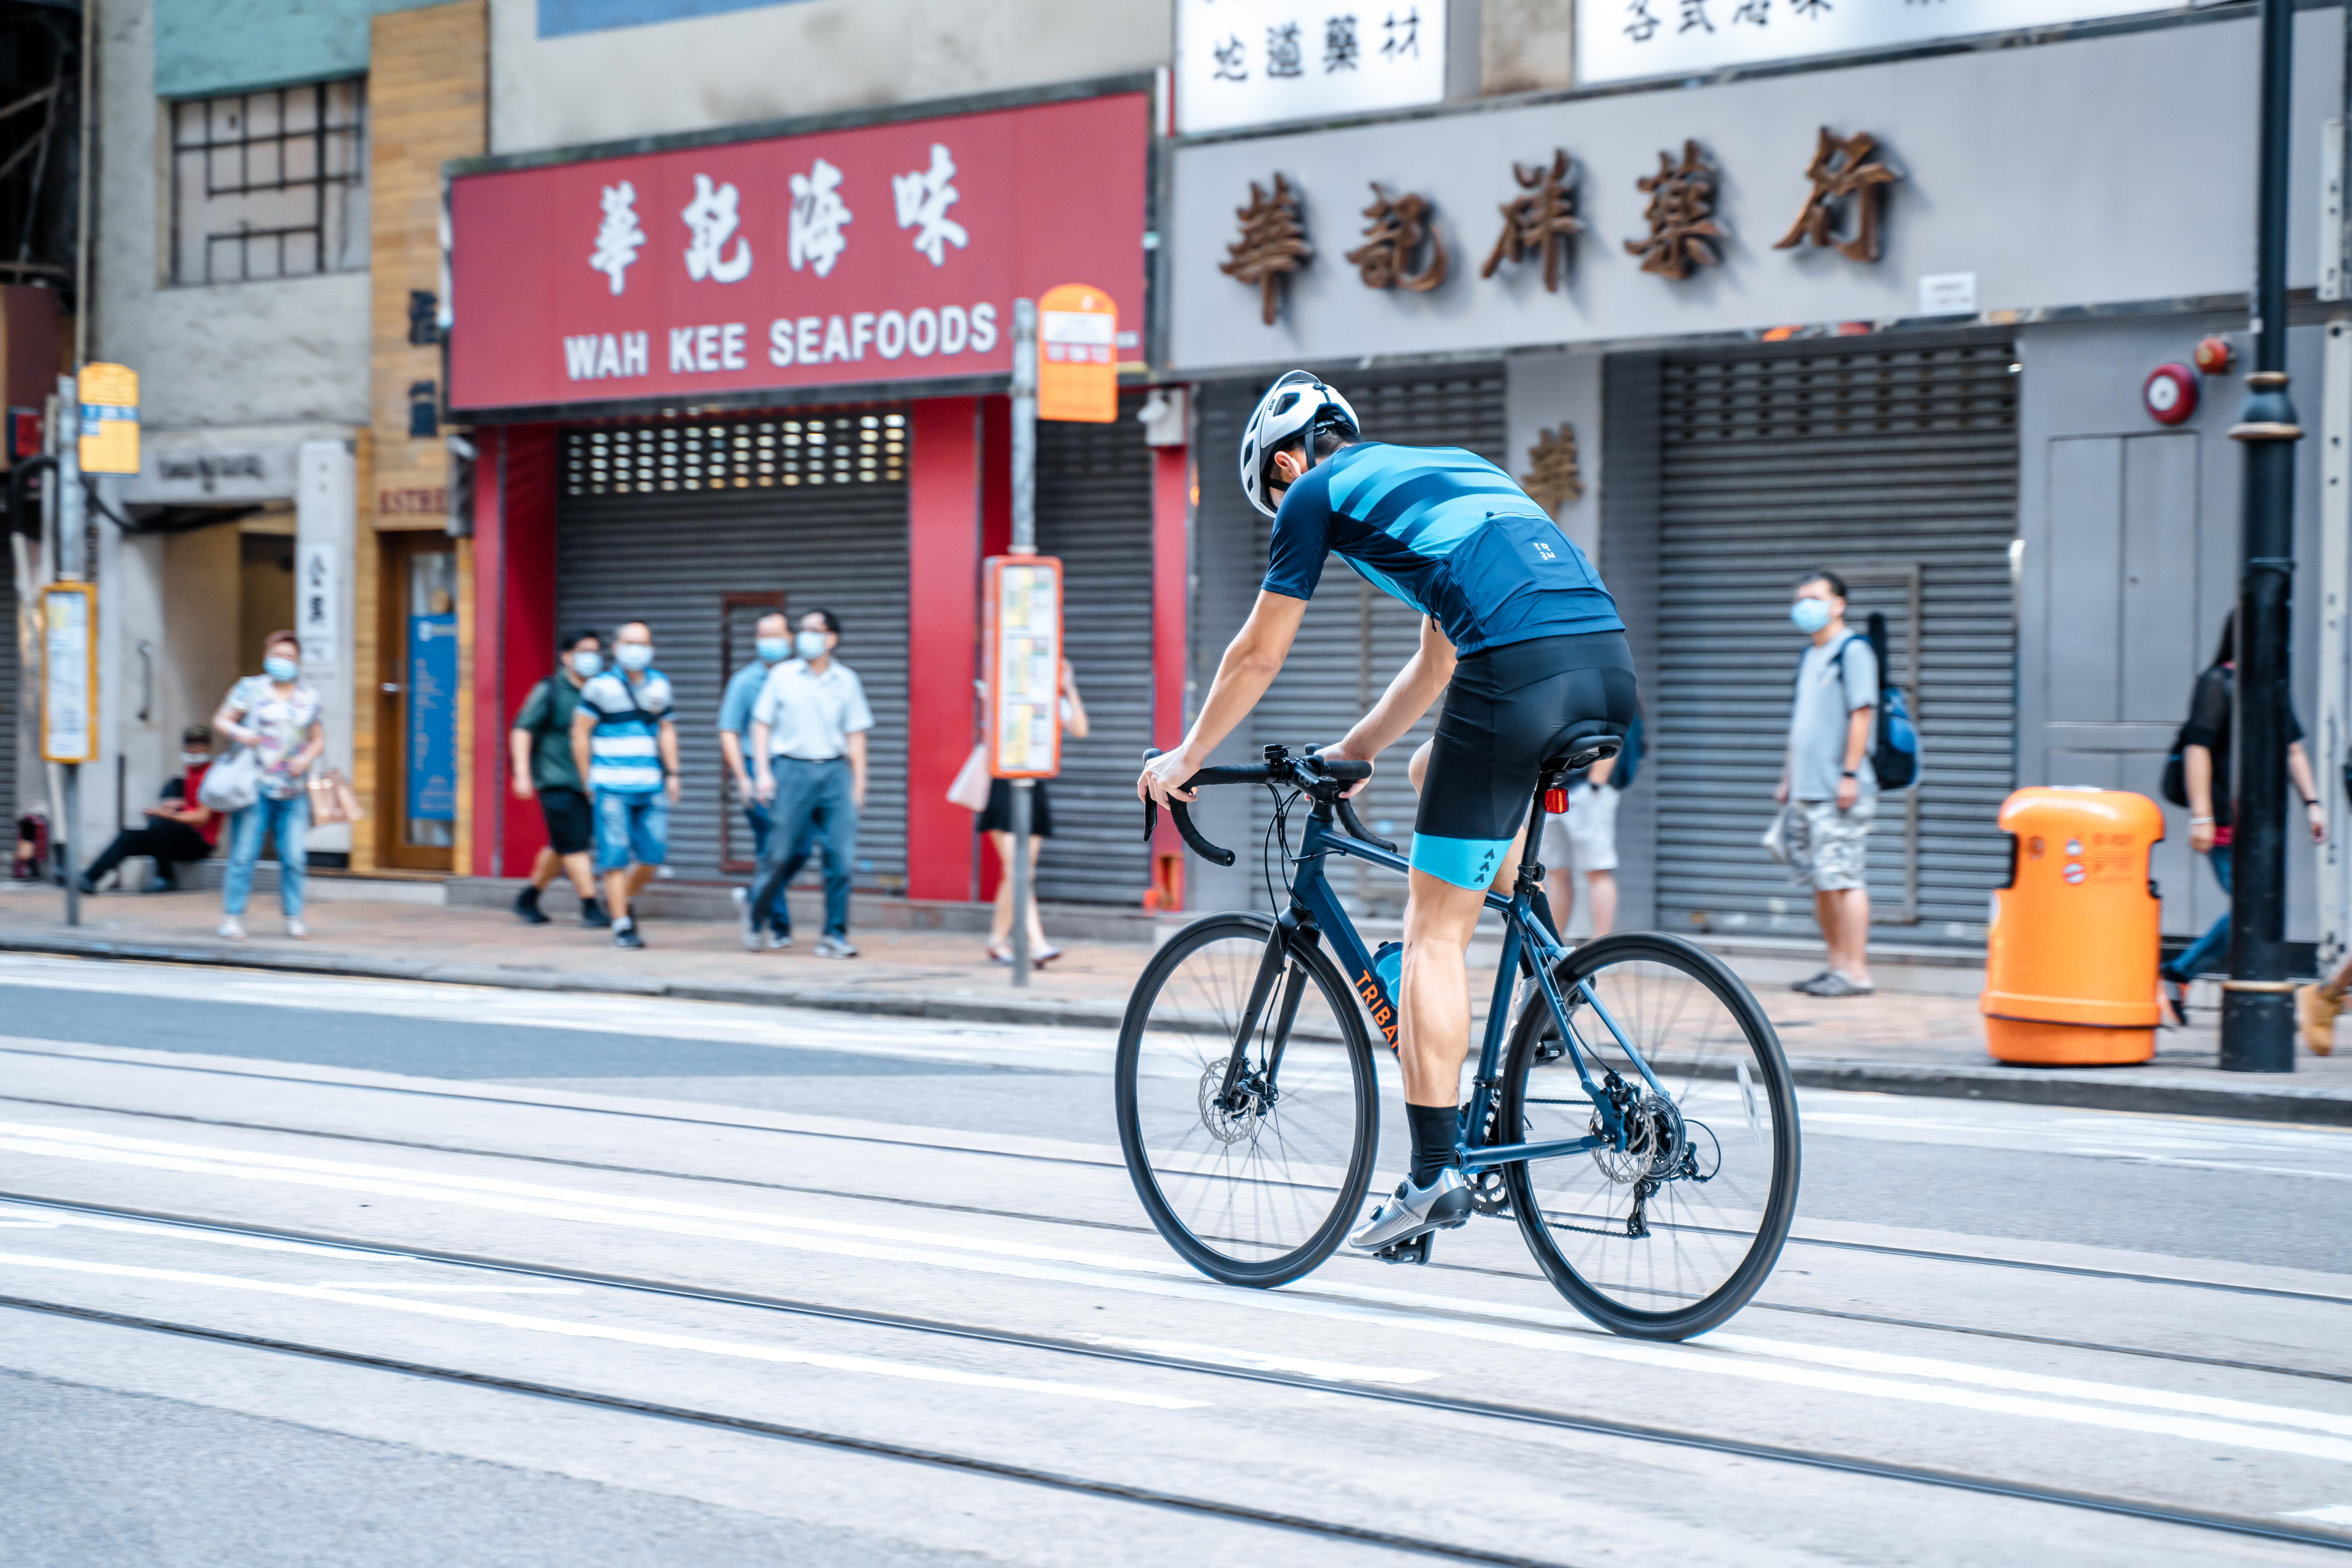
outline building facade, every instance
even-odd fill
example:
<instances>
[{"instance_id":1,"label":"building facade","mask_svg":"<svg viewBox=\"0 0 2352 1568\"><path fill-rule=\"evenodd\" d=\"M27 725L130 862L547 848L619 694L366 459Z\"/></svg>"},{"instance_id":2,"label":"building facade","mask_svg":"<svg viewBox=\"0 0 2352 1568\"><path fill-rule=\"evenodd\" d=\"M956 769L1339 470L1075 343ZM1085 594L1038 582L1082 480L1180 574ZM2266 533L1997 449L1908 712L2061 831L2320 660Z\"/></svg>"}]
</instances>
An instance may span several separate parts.
<instances>
[{"instance_id":1,"label":"building facade","mask_svg":"<svg viewBox=\"0 0 2352 1568\"><path fill-rule=\"evenodd\" d=\"M1870 874L1884 939L1965 949L1981 945L1988 895L2008 867L1995 808L2021 783L2092 784L2155 795L2166 752L2236 594L2238 371L2196 374L2158 419L2143 392L2159 365L2187 366L2205 336L2242 345L2253 200L2256 20L2226 9L2105 21L1362 117L1183 138L1171 150L1169 373L1196 384L1205 483L1194 531L1204 634L1238 621L1265 536L1222 469L1239 420L1272 374L1302 363L1369 397L1374 436L1464 445L1520 474L1600 563L1629 622L1643 689L1649 750L1620 827L1626 920L1737 943L1810 934L1810 903L1762 854L1799 642L1784 614L1798 573L1830 566L1854 584L1854 610L1888 616L1894 679L1906 688L1923 732L1924 784L1883 806ZM2321 126L2344 113L2340 12L2298 16L2291 369L2307 428L2342 419L2347 388L2320 374L2335 307L2314 294L2343 253L2337 219L2322 224ZM1327 574L1301 634L1322 685L1286 684L1228 750L1330 739L1412 647L1412 615L1338 572ZM2296 630L2296 704L2333 778L2341 726L2320 709L2323 671L2345 656L2305 588ZM2323 487L2320 440L2298 448L2299 564L2307 585L2344 529L2341 482ZM2188 853L2183 811L2156 860L2168 934L2201 928L2225 902ZM2340 926L2342 900L2302 851L2291 856L2295 939ZM2180 107L2183 134L2148 139L2097 83L2124 82ZM1313 258L1285 271L1255 265L1269 232L1304 240ZM1238 871L1201 870L1211 903L1244 896ZM1409 829L1411 797L1394 785L1370 815ZM1213 637L1194 648L1196 683L1214 666Z\"/></svg>"}]
</instances>

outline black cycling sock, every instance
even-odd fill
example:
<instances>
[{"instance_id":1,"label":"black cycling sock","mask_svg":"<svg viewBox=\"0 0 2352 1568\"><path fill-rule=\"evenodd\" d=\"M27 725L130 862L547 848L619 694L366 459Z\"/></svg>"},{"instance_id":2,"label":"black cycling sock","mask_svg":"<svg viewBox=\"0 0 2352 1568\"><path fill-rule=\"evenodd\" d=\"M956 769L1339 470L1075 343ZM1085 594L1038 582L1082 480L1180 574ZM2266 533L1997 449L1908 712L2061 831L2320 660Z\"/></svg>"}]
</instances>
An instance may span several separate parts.
<instances>
[{"instance_id":1,"label":"black cycling sock","mask_svg":"<svg viewBox=\"0 0 2352 1568\"><path fill-rule=\"evenodd\" d=\"M1432 1107L1408 1103L1405 1108L1411 1133L1412 1151L1410 1175L1415 1185L1426 1187L1440 1171L1454 1163L1460 1120L1456 1109L1450 1106Z\"/></svg>"}]
</instances>

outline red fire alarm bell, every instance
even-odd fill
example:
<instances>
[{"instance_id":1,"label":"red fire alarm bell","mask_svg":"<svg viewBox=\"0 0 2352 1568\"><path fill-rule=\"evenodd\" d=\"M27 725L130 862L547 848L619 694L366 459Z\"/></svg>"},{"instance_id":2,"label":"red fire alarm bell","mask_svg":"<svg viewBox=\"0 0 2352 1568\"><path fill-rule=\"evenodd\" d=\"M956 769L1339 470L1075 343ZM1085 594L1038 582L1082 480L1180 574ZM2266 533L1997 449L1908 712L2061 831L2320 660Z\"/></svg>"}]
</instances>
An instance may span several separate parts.
<instances>
[{"instance_id":1,"label":"red fire alarm bell","mask_svg":"<svg viewBox=\"0 0 2352 1568\"><path fill-rule=\"evenodd\" d=\"M2151 418L2164 426L2177 426L2188 420L2195 411L2198 400L2197 374L2189 366L2174 363L2160 365L2150 374L2143 386L2143 404Z\"/></svg>"},{"instance_id":2,"label":"red fire alarm bell","mask_svg":"<svg viewBox=\"0 0 2352 1568\"><path fill-rule=\"evenodd\" d=\"M2207 336L2199 342L2193 355L2196 368L2206 375L2221 375L2228 373L2234 363L2235 351L2228 340L2216 336Z\"/></svg>"}]
</instances>

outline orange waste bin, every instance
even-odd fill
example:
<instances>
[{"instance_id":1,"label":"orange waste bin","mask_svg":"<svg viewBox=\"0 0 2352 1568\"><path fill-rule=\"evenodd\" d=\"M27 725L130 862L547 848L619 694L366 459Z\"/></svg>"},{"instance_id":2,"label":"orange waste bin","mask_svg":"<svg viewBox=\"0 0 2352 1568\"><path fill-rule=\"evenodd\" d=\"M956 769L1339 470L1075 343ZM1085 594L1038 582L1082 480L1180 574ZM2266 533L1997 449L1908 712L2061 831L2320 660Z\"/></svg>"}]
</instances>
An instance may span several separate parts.
<instances>
[{"instance_id":1,"label":"orange waste bin","mask_svg":"<svg viewBox=\"0 0 2352 1568\"><path fill-rule=\"evenodd\" d=\"M2160 905L2147 874L2152 845L2163 837L2163 816L2153 801L2132 793L2060 786L2020 789L2005 801L1997 822L2011 837L2011 872L2008 884L1995 893L1988 943L1986 988L1979 998L1990 1056L2004 1062L2047 1065L2102 1065L2143 1062L2152 1058L2159 1016L2156 998Z\"/></svg>"}]
</instances>

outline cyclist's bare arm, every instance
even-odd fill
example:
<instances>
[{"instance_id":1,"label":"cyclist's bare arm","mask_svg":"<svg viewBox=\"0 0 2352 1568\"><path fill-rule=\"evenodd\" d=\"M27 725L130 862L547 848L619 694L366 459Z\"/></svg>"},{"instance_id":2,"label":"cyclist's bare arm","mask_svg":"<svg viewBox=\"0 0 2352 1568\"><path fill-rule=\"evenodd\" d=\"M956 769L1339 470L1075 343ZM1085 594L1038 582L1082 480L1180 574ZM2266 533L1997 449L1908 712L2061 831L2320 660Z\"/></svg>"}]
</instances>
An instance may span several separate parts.
<instances>
[{"instance_id":1,"label":"cyclist's bare arm","mask_svg":"<svg viewBox=\"0 0 2352 1568\"><path fill-rule=\"evenodd\" d=\"M1307 601L1261 590L1252 612L1225 651L1202 708L1181 746L1148 763L1139 779L1137 796L1161 802L1193 799L1193 794L1176 787L1202 767L1213 749L1249 714L1281 668L1302 621Z\"/></svg>"},{"instance_id":2,"label":"cyclist's bare arm","mask_svg":"<svg viewBox=\"0 0 2352 1568\"><path fill-rule=\"evenodd\" d=\"M1325 748L1323 755L1370 762L1411 729L1446 689L1457 660L1454 648L1430 616L1422 621L1419 647L1373 707L1336 746ZM1345 792L1351 795L1364 788L1368 779Z\"/></svg>"}]
</instances>

